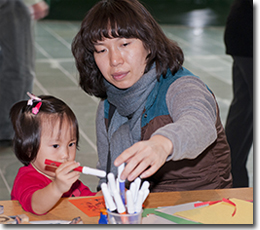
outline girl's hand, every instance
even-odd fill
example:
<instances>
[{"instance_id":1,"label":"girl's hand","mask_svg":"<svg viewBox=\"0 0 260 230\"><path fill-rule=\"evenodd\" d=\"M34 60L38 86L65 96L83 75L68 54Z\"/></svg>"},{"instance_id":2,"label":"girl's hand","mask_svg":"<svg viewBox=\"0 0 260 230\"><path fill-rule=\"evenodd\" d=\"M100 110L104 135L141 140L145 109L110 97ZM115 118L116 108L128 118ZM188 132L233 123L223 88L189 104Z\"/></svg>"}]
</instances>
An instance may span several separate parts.
<instances>
[{"instance_id":1,"label":"girl's hand","mask_svg":"<svg viewBox=\"0 0 260 230\"><path fill-rule=\"evenodd\" d=\"M136 143L132 146L119 155L114 162L114 165L117 167L123 163L127 163L121 175L121 179L125 180L127 178L130 182L140 175L141 178L145 178L149 177L155 173L165 162L167 158L173 151L173 146L171 141L167 138L163 136L159 135L155 135L146 141L141 141Z\"/></svg>"},{"instance_id":2,"label":"girl's hand","mask_svg":"<svg viewBox=\"0 0 260 230\"><path fill-rule=\"evenodd\" d=\"M72 161L70 161L68 162L63 163L56 169L55 174L55 178L53 181L53 183L57 190L62 194L68 191L71 187L74 182L78 179L79 179L80 173L81 172L75 171L72 170L76 168L79 166L79 163Z\"/></svg>"}]
</instances>

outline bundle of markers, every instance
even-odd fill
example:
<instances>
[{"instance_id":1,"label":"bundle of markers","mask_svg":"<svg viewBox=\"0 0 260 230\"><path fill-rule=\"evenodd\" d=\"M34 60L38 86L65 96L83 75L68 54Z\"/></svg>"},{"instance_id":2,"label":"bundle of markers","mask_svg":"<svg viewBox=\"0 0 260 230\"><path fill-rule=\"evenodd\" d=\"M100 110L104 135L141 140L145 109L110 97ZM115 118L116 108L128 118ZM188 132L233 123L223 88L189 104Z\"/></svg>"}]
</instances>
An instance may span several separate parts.
<instances>
[{"instance_id":1,"label":"bundle of markers","mask_svg":"<svg viewBox=\"0 0 260 230\"><path fill-rule=\"evenodd\" d=\"M120 214L128 214L139 213L142 209L142 205L149 193L149 187L150 185L148 181L144 181L141 186L141 180L138 176L130 185L129 190L125 191L125 181L120 180L120 175L124 168L123 164L118 167L118 176L116 180L114 174L110 172L107 176L108 183L102 183L101 186L107 210L111 212L116 212Z\"/></svg>"}]
</instances>

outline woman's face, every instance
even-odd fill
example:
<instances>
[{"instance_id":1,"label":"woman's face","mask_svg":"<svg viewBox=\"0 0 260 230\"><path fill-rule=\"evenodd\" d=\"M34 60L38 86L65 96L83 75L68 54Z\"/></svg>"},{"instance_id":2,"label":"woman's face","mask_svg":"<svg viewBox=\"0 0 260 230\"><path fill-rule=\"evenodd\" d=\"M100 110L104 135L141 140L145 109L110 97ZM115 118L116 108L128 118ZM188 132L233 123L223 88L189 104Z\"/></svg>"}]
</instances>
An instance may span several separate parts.
<instances>
[{"instance_id":1,"label":"woman's face","mask_svg":"<svg viewBox=\"0 0 260 230\"><path fill-rule=\"evenodd\" d=\"M95 44L95 50L94 55L95 61L99 69L106 80L118 88L123 89L129 88L137 82L142 76L144 72L146 65L146 59L148 52L144 47L142 42L140 39L132 38L114 38L110 39L108 38L103 39L105 40L99 41Z\"/></svg>"}]
</instances>

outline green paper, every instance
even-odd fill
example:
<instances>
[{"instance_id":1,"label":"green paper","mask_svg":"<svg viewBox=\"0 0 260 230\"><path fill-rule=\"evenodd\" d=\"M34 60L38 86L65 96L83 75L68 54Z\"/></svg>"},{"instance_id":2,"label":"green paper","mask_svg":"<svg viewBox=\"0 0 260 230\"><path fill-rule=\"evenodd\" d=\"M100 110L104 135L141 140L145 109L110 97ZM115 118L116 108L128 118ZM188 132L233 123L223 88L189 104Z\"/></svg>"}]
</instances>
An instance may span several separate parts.
<instances>
[{"instance_id":1,"label":"green paper","mask_svg":"<svg viewBox=\"0 0 260 230\"><path fill-rule=\"evenodd\" d=\"M147 209L143 209L142 217L146 217L148 214L152 214L151 213L166 219L178 224L202 224L200 223L188 220L178 217L164 213L154 210L158 208L145 208Z\"/></svg>"}]
</instances>

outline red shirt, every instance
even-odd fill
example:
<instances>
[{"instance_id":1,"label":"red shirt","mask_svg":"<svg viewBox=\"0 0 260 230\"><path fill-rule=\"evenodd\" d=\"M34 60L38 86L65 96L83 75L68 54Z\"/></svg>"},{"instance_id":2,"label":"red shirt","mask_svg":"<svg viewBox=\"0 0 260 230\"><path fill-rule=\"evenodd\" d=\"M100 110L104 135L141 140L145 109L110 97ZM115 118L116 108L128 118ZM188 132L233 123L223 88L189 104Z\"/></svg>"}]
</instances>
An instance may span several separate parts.
<instances>
[{"instance_id":1,"label":"red shirt","mask_svg":"<svg viewBox=\"0 0 260 230\"><path fill-rule=\"evenodd\" d=\"M18 200L25 211L27 211L33 213L37 215L39 215L32 210L31 202L32 196L34 192L45 187L50 183L53 181L41 173L40 173L30 164L29 166L25 166L20 168L18 172L14 181L13 188L11 194L11 199L14 200ZM83 184L80 180L77 180L71 187L69 191L65 193L64 193L62 197L68 197L89 196L94 196L96 193L91 192L89 188Z\"/></svg>"}]
</instances>

